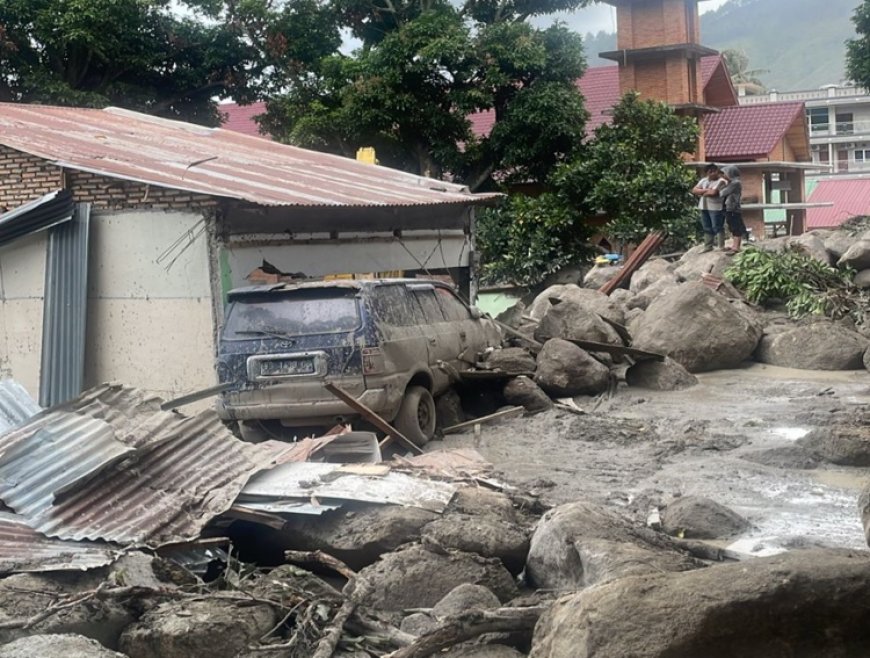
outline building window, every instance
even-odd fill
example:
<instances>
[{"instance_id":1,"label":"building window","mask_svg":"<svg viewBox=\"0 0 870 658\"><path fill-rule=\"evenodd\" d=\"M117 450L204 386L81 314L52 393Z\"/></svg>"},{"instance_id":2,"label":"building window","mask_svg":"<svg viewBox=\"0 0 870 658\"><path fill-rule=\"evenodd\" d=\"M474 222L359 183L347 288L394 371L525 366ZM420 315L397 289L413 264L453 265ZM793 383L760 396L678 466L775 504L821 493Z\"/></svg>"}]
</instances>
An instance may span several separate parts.
<instances>
[{"instance_id":1,"label":"building window","mask_svg":"<svg viewBox=\"0 0 870 658\"><path fill-rule=\"evenodd\" d=\"M818 161L822 163L829 163L830 159L829 149L828 149L827 145L823 145L818 152Z\"/></svg>"},{"instance_id":2,"label":"building window","mask_svg":"<svg viewBox=\"0 0 870 658\"><path fill-rule=\"evenodd\" d=\"M807 108L807 114L810 131L813 134L823 134L829 132L829 113L827 108Z\"/></svg>"},{"instance_id":3,"label":"building window","mask_svg":"<svg viewBox=\"0 0 870 658\"><path fill-rule=\"evenodd\" d=\"M870 149L856 149L853 154L853 160L857 163L870 163Z\"/></svg>"},{"instance_id":4,"label":"building window","mask_svg":"<svg viewBox=\"0 0 870 658\"><path fill-rule=\"evenodd\" d=\"M854 131L853 113L836 113L836 130L837 134L852 134Z\"/></svg>"}]
</instances>

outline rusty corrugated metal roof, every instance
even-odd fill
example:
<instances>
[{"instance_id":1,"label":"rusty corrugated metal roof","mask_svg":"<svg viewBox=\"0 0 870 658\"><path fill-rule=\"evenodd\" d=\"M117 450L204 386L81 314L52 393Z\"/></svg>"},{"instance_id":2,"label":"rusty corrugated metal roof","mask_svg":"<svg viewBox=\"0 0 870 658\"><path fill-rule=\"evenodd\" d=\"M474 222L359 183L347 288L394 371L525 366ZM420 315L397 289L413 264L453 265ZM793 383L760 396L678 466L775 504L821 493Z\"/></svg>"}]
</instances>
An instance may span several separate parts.
<instances>
[{"instance_id":1,"label":"rusty corrugated metal roof","mask_svg":"<svg viewBox=\"0 0 870 658\"><path fill-rule=\"evenodd\" d=\"M89 391L60 408L40 414L22 426L0 436L0 499L25 518L32 528L48 536L74 540L101 539L119 543L157 545L194 539L211 519L228 509L252 474L277 464L306 460L333 437L307 440L292 444L272 441L252 445L235 439L212 410L190 417L159 410L160 400L133 389L116 385L105 385Z\"/></svg>"},{"instance_id":2,"label":"rusty corrugated metal roof","mask_svg":"<svg viewBox=\"0 0 870 658\"><path fill-rule=\"evenodd\" d=\"M91 542L73 542L49 538L33 530L22 517L0 511L0 574L10 573L85 570L102 567L114 561L123 552L120 548L101 543Z\"/></svg>"},{"instance_id":3,"label":"rusty corrugated metal roof","mask_svg":"<svg viewBox=\"0 0 870 658\"><path fill-rule=\"evenodd\" d=\"M168 120L115 108L102 110L6 103L0 103L0 143L73 169L165 187L270 206L394 206L483 203L500 195L470 194L465 187L380 166L364 164L351 159L285 145L231 131Z\"/></svg>"}]
</instances>

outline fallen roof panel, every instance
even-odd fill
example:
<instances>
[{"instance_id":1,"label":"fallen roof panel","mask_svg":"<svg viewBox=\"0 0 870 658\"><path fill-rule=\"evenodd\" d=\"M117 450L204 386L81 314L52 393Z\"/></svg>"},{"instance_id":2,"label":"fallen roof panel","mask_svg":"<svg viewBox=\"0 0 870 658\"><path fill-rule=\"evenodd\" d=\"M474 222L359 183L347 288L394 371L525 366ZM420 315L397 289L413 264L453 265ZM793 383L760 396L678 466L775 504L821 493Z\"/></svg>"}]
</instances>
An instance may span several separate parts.
<instances>
[{"instance_id":1,"label":"fallen roof panel","mask_svg":"<svg viewBox=\"0 0 870 658\"><path fill-rule=\"evenodd\" d=\"M10 242L25 236L71 220L74 213L74 207L72 193L67 190L57 190L31 201L0 215L0 245Z\"/></svg>"},{"instance_id":2,"label":"fallen roof panel","mask_svg":"<svg viewBox=\"0 0 870 658\"><path fill-rule=\"evenodd\" d=\"M330 154L307 150L227 130L167 120L115 108L103 110L5 103L0 103L0 144L52 161L60 166L101 175L212 196L237 199L268 206L345 206L390 207L394 206L489 203L502 195L470 193L466 187Z\"/></svg>"},{"instance_id":3,"label":"fallen roof panel","mask_svg":"<svg viewBox=\"0 0 870 658\"><path fill-rule=\"evenodd\" d=\"M102 567L111 563L121 555L122 549L101 543L89 542L73 542L49 538L33 530L22 517L0 511L0 573L41 572L77 570L85 570Z\"/></svg>"},{"instance_id":4,"label":"fallen roof panel","mask_svg":"<svg viewBox=\"0 0 870 658\"><path fill-rule=\"evenodd\" d=\"M41 408L21 384L12 379L1 379L0 384L0 435L14 427L23 423L40 412Z\"/></svg>"}]
</instances>

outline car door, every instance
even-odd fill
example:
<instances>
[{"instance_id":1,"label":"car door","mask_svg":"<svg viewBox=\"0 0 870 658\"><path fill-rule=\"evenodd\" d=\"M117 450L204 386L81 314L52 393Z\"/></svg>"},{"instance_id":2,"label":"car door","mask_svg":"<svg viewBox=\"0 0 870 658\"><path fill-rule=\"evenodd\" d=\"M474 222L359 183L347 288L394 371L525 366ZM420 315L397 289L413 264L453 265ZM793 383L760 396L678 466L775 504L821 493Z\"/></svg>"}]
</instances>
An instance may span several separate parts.
<instances>
[{"instance_id":1,"label":"car door","mask_svg":"<svg viewBox=\"0 0 870 658\"><path fill-rule=\"evenodd\" d=\"M435 391L440 392L448 387L451 381L450 369L458 369L460 365L460 357L463 350L460 337L461 329L458 324L450 321L446 318L437 299L434 285L430 283L414 283L407 286L410 294L419 306L425 322L420 328L427 339L429 366L433 377ZM447 368L439 366L439 362L446 364Z\"/></svg>"},{"instance_id":2,"label":"car door","mask_svg":"<svg viewBox=\"0 0 870 658\"><path fill-rule=\"evenodd\" d=\"M458 336L460 344L460 357L461 367L466 369L476 363L478 354L484 351L488 346L487 334L479 319L474 317L469 307L465 305L450 288L438 286L435 291L443 314L454 326L454 331Z\"/></svg>"}]
</instances>

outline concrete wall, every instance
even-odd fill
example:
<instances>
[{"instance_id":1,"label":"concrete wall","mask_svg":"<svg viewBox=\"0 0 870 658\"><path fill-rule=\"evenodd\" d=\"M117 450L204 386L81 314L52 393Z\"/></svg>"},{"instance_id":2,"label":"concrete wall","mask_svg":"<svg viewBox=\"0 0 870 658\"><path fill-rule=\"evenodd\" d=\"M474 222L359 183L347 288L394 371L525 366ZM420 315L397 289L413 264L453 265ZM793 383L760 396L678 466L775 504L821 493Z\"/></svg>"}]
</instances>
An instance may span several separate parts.
<instances>
[{"instance_id":1,"label":"concrete wall","mask_svg":"<svg viewBox=\"0 0 870 658\"><path fill-rule=\"evenodd\" d=\"M0 247L0 377L15 377L34 398L38 398L42 328L45 262L47 241L47 232L41 232Z\"/></svg>"},{"instance_id":2,"label":"concrete wall","mask_svg":"<svg viewBox=\"0 0 870 658\"><path fill-rule=\"evenodd\" d=\"M202 214L190 212L148 210L114 212L96 211L92 217L85 383L90 386L106 381L118 381L145 389L165 399L215 384L213 322L207 243Z\"/></svg>"}]
</instances>

